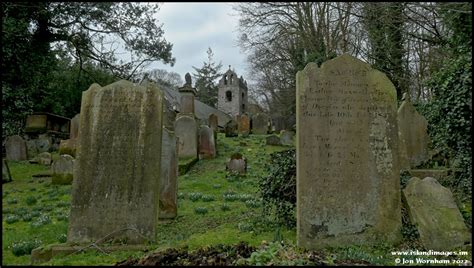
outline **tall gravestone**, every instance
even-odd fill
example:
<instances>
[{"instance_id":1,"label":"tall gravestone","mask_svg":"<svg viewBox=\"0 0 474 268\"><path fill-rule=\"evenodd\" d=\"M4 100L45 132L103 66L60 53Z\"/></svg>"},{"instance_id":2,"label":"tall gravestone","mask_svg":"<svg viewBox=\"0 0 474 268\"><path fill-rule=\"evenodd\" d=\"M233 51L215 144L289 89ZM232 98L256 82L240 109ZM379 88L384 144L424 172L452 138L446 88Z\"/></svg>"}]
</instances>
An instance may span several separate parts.
<instances>
[{"instance_id":1,"label":"tall gravestone","mask_svg":"<svg viewBox=\"0 0 474 268\"><path fill-rule=\"evenodd\" d=\"M216 132L218 131L218 116L216 114L212 113L209 116L208 121L209 127L213 129L215 133Z\"/></svg>"},{"instance_id":2,"label":"tall gravestone","mask_svg":"<svg viewBox=\"0 0 474 268\"><path fill-rule=\"evenodd\" d=\"M20 161L27 160L27 146L25 141L21 136L17 135L13 135L6 138L5 145L6 154L6 158L7 160Z\"/></svg>"},{"instance_id":3,"label":"tall gravestone","mask_svg":"<svg viewBox=\"0 0 474 268\"><path fill-rule=\"evenodd\" d=\"M177 201L178 179L178 167L177 144L177 140L173 131L163 128L162 138L161 173L159 187L160 187L159 206L159 219L169 219L177 217Z\"/></svg>"},{"instance_id":4,"label":"tall gravestone","mask_svg":"<svg viewBox=\"0 0 474 268\"><path fill-rule=\"evenodd\" d=\"M76 114L71 120L70 125L70 139L76 139L78 138L80 123L80 114Z\"/></svg>"},{"instance_id":5,"label":"tall gravestone","mask_svg":"<svg viewBox=\"0 0 474 268\"><path fill-rule=\"evenodd\" d=\"M162 93L158 88L138 86L128 81L122 80L104 87L94 84L82 94L82 100L80 116L80 125L77 155L74 165L74 178L72 188L72 199L67 242L72 243L86 243L103 238L108 235L116 241L125 241L129 244L139 244L149 240L155 240L159 206L159 186L162 133Z\"/></svg>"},{"instance_id":6,"label":"tall gravestone","mask_svg":"<svg viewBox=\"0 0 474 268\"><path fill-rule=\"evenodd\" d=\"M268 130L268 125L269 119L267 115L259 113L260 114L258 114L252 118L252 133L255 134L267 134Z\"/></svg>"},{"instance_id":7,"label":"tall gravestone","mask_svg":"<svg viewBox=\"0 0 474 268\"><path fill-rule=\"evenodd\" d=\"M199 136L199 159L211 159L216 157L216 147L214 133L213 129L207 126L204 125L200 127Z\"/></svg>"},{"instance_id":8,"label":"tall gravestone","mask_svg":"<svg viewBox=\"0 0 474 268\"><path fill-rule=\"evenodd\" d=\"M181 104L180 113L177 114L176 119L174 126L175 134L178 139L179 144L178 147L178 155L179 159L198 158L198 124L196 121L194 111L194 98L196 94L196 90L191 86L192 84L191 77L188 72L185 76L185 84L178 90L181 94Z\"/></svg>"},{"instance_id":9,"label":"tall gravestone","mask_svg":"<svg viewBox=\"0 0 474 268\"><path fill-rule=\"evenodd\" d=\"M178 139L178 156L180 159L193 158L197 158L198 154L198 146L197 123L193 116L187 115L178 114L178 116L174 126L175 130L175 134Z\"/></svg>"},{"instance_id":10,"label":"tall gravestone","mask_svg":"<svg viewBox=\"0 0 474 268\"><path fill-rule=\"evenodd\" d=\"M406 169L414 168L426 161L429 160L429 154L428 147L430 140L427 132L428 126L427 120L420 114L416 110L410 101L408 95L405 93L402 98L403 100L397 112L397 116L398 124L401 156L400 159L400 167Z\"/></svg>"},{"instance_id":11,"label":"tall gravestone","mask_svg":"<svg viewBox=\"0 0 474 268\"><path fill-rule=\"evenodd\" d=\"M238 120L238 132L243 136L248 136L250 132L250 119L248 115L246 114L242 114Z\"/></svg>"},{"instance_id":12,"label":"tall gravestone","mask_svg":"<svg viewBox=\"0 0 474 268\"><path fill-rule=\"evenodd\" d=\"M320 68L314 63L310 63L296 75L297 92L297 245L311 249L329 246L346 246L352 244L372 244L381 241L394 242L400 240L401 212L398 159L398 140L396 115L397 109L396 90L385 74L373 69L367 64L349 55L345 54L322 64Z\"/></svg>"}]
</instances>

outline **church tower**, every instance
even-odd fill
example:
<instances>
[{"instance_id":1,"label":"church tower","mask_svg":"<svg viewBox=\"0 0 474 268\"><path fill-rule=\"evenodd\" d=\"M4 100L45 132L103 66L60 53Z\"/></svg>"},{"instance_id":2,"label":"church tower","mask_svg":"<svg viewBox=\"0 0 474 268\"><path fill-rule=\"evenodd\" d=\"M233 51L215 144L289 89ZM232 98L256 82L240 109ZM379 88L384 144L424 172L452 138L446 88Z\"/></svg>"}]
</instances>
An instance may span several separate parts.
<instances>
[{"instance_id":1,"label":"church tower","mask_svg":"<svg viewBox=\"0 0 474 268\"><path fill-rule=\"evenodd\" d=\"M242 76L239 79L237 75L233 70L231 70L229 64L229 69L222 77L219 82L218 91L218 109L223 112L227 113L233 117L240 115L246 112L248 108L248 92L247 83Z\"/></svg>"}]
</instances>

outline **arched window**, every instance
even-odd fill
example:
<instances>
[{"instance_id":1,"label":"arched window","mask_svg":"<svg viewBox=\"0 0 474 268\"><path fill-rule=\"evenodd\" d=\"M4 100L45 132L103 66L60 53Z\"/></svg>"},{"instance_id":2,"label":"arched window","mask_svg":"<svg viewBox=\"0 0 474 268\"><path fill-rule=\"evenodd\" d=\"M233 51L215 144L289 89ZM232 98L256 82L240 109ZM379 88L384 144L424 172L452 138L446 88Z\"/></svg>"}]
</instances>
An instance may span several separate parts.
<instances>
[{"instance_id":1,"label":"arched window","mask_svg":"<svg viewBox=\"0 0 474 268\"><path fill-rule=\"evenodd\" d=\"M245 95L242 91L242 99L243 99Z\"/></svg>"},{"instance_id":2,"label":"arched window","mask_svg":"<svg viewBox=\"0 0 474 268\"><path fill-rule=\"evenodd\" d=\"M242 104L242 111L245 112L245 104Z\"/></svg>"},{"instance_id":3,"label":"arched window","mask_svg":"<svg viewBox=\"0 0 474 268\"><path fill-rule=\"evenodd\" d=\"M229 102L233 101L232 100L232 92L230 91L226 91L226 100Z\"/></svg>"},{"instance_id":4,"label":"arched window","mask_svg":"<svg viewBox=\"0 0 474 268\"><path fill-rule=\"evenodd\" d=\"M230 79L230 84L234 83L233 82L233 74L231 74Z\"/></svg>"}]
</instances>

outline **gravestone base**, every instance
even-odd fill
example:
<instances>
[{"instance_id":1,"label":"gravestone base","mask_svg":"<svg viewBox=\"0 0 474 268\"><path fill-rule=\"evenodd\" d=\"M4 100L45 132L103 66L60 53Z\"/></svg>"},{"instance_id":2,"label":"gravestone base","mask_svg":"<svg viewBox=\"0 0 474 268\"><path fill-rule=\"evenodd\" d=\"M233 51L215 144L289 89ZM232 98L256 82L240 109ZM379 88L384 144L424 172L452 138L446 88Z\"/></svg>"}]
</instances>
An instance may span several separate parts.
<instances>
[{"instance_id":1,"label":"gravestone base","mask_svg":"<svg viewBox=\"0 0 474 268\"><path fill-rule=\"evenodd\" d=\"M448 169L411 169L407 171L410 173L411 177L417 177L421 179L423 179L427 177L431 177L435 178L438 182L443 182L448 176Z\"/></svg>"},{"instance_id":2,"label":"gravestone base","mask_svg":"<svg viewBox=\"0 0 474 268\"><path fill-rule=\"evenodd\" d=\"M151 246L142 244L130 245L100 245L94 246L91 244L72 244L64 243L62 244L52 244L44 247L40 247L35 249L31 252L31 265L36 264L43 263L48 261L54 257L60 255L67 255L72 254L76 252L83 251L95 250L100 253L107 252L107 253L117 251L147 251Z\"/></svg>"}]
</instances>

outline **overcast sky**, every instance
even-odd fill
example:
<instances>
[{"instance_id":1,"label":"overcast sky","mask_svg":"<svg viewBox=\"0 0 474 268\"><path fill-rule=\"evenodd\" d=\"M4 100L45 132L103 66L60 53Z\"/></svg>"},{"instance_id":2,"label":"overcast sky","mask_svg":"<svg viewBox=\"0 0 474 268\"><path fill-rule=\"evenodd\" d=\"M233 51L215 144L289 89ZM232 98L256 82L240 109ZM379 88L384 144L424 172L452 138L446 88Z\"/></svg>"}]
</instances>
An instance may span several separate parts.
<instances>
[{"instance_id":1,"label":"overcast sky","mask_svg":"<svg viewBox=\"0 0 474 268\"><path fill-rule=\"evenodd\" d=\"M175 66L171 67L160 62L151 64L146 70L156 69L156 68L179 73L183 79L186 72L194 73L192 66L200 68L207 59L207 50L210 46L214 54L214 59L217 63L222 62L223 67L220 71L227 71L230 64L239 76L243 75L247 80L245 61L246 56L242 54L237 44L238 36L238 18L235 11L231 7L237 3L203 3L191 2L187 3L171 2L162 4L157 16L159 23L163 23L164 35L165 39L173 44L172 53L176 60Z\"/></svg>"}]
</instances>

